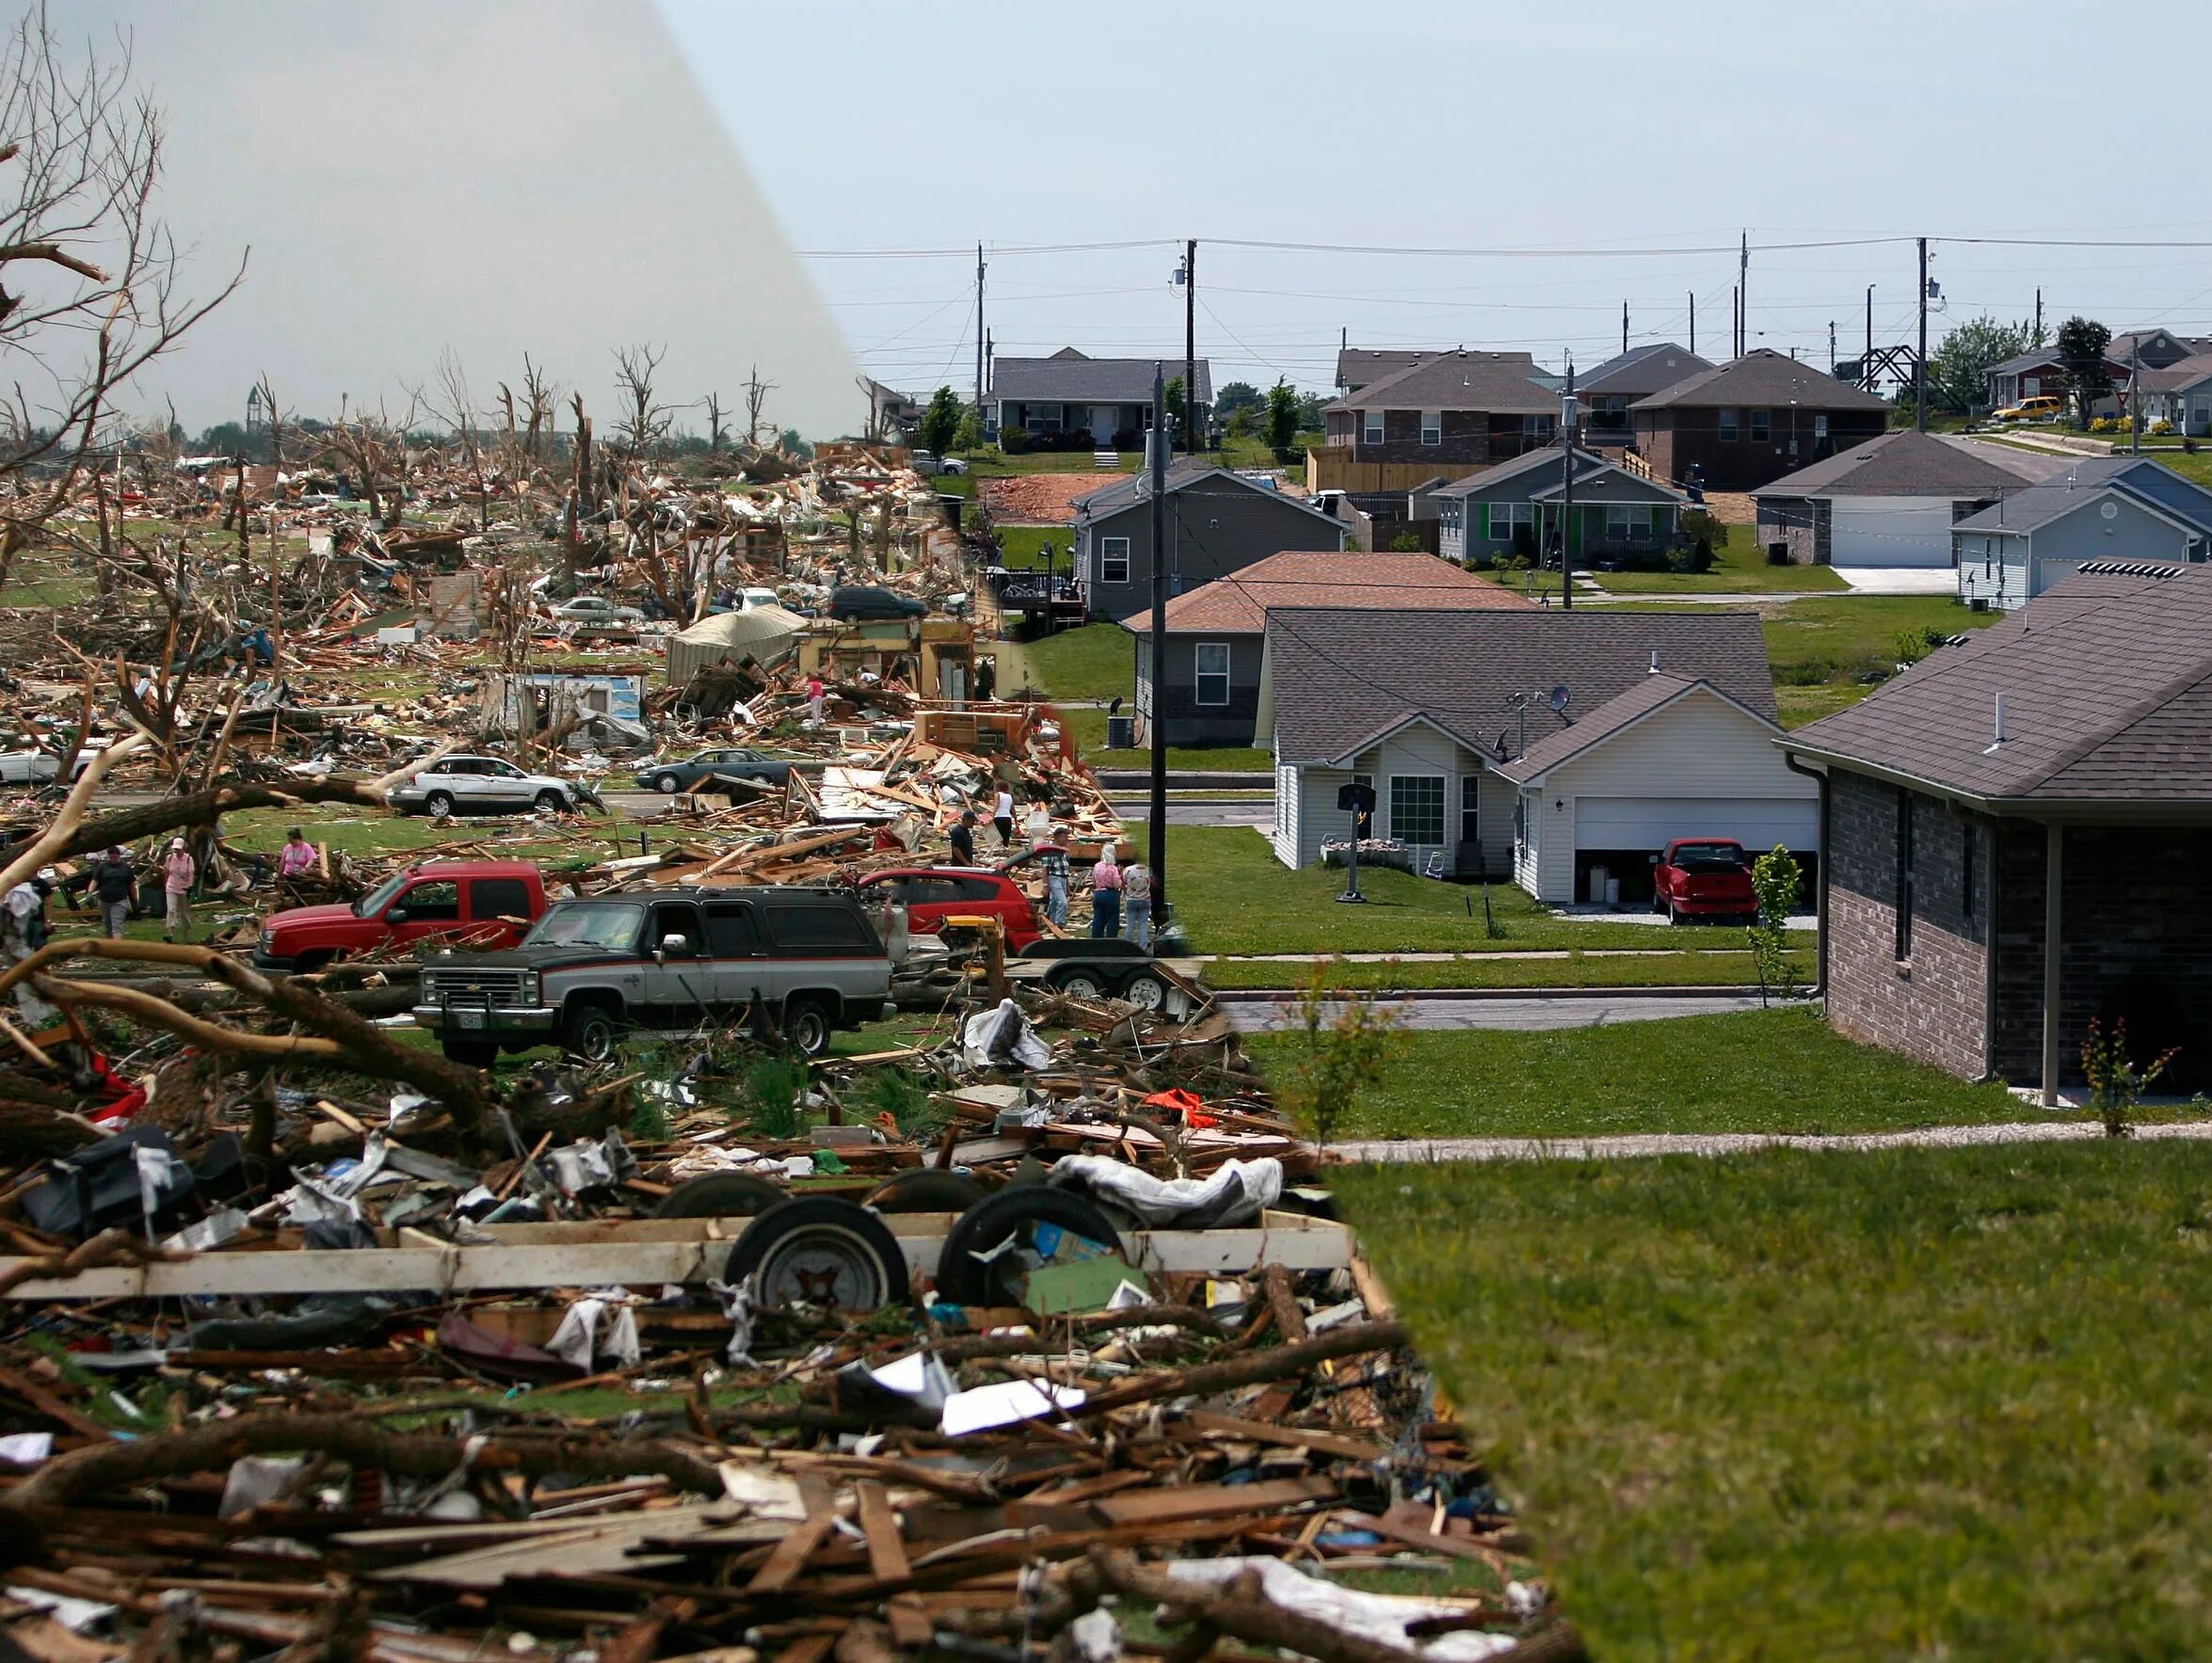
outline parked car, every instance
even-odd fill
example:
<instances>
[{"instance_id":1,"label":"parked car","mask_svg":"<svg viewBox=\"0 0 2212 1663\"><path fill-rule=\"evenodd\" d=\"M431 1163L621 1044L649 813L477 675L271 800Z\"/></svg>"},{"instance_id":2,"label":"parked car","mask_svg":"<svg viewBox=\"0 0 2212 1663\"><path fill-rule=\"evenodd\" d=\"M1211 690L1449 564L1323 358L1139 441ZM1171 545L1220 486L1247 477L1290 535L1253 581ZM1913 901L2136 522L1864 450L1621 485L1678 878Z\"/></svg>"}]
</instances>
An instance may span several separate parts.
<instances>
[{"instance_id":1,"label":"parked car","mask_svg":"<svg viewBox=\"0 0 2212 1663\"><path fill-rule=\"evenodd\" d=\"M436 760L387 793L389 804L403 810L418 809L435 816L476 812L513 812L529 810L573 811L585 806L603 807L595 792L581 784L549 776L530 774L504 759L483 756L451 756Z\"/></svg>"},{"instance_id":2,"label":"parked car","mask_svg":"<svg viewBox=\"0 0 2212 1663\"><path fill-rule=\"evenodd\" d=\"M53 783L59 777L60 768L59 760L53 752L32 749L0 753L0 784L31 785ZM80 751L72 764L70 776L72 781L82 776L95 751Z\"/></svg>"},{"instance_id":3,"label":"parked car","mask_svg":"<svg viewBox=\"0 0 2212 1663\"><path fill-rule=\"evenodd\" d=\"M890 869L870 873L858 887L863 899L873 909L894 898L905 903L911 933L939 935L948 918L992 916L1001 919L1009 951L1023 951L1044 933L1033 900L1004 872L967 868L914 867Z\"/></svg>"},{"instance_id":4,"label":"parked car","mask_svg":"<svg viewBox=\"0 0 2212 1663\"><path fill-rule=\"evenodd\" d=\"M592 623L632 623L645 621L647 614L638 608L615 602L598 596L580 596L552 607L553 616L566 621Z\"/></svg>"},{"instance_id":5,"label":"parked car","mask_svg":"<svg viewBox=\"0 0 2212 1663\"><path fill-rule=\"evenodd\" d=\"M265 919L251 959L256 967L270 972L311 972L357 953L434 938L485 950L517 946L548 905L539 868L515 861L458 861L432 863L403 869L359 901L284 909Z\"/></svg>"},{"instance_id":6,"label":"parked car","mask_svg":"<svg viewBox=\"0 0 2212 1663\"><path fill-rule=\"evenodd\" d=\"M1757 906L1749 860L1741 844L1730 839L1702 838L1672 839L1663 854L1654 856L1654 911L1666 913L1671 924L1721 918L1749 919L1756 916Z\"/></svg>"},{"instance_id":7,"label":"parked car","mask_svg":"<svg viewBox=\"0 0 2212 1663\"><path fill-rule=\"evenodd\" d=\"M841 620L895 619L925 616L928 609L924 602L904 596L885 587L870 585L841 585L830 593L827 611L830 617Z\"/></svg>"},{"instance_id":8,"label":"parked car","mask_svg":"<svg viewBox=\"0 0 2212 1663\"><path fill-rule=\"evenodd\" d=\"M966 459L949 456L941 458L938 471L946 474L964 475L970 472L970 464Z\"/></svg>"},{"instance_id":9,"label":"parked car","mask_svg":"<svg viewBox=\"0 0 2212 1663\"><path fill-rule=\"evenodd\" d=\"M704 749L685 760L654 762L637 770L634 778L640 787L672 794L680 791L691 791L717 778L739 778L781 786L788 779L793 764L748 747Z\"/></svg>"},{"instance_id":10,"label":"parked car","mask_svg":"<svg viewBox=\"0 0 2212 1663\"><path fill-rule=\"evenodd\" d=\"M515 950L431 961L423 970L416 1024L438 1034L446 1056L472 1065L488 1065L502 1049L521 1049L553 1041L591 1060L604 1059L632 1027L689 1031L762 1011L773 1016L790 1045L810 1058L825 1054L836 1031L882 1017L890 996L891 967L884 943L851 889L779 887L734 888L676 887L555 903Z\"/></svg>"},{"instance_id":11,"label":"parked car","mask_svg":"<svg viewBox=\"0 0 2212 1663\"><path fill-rule=\"evenodd\" d=\"M2025 398L2017 405L1993 411L1994 419L2002 422L2015 422L2056 421L2063 414L2064 403L2060 397L2046 395Z\"/></svg>"}]
</instances>

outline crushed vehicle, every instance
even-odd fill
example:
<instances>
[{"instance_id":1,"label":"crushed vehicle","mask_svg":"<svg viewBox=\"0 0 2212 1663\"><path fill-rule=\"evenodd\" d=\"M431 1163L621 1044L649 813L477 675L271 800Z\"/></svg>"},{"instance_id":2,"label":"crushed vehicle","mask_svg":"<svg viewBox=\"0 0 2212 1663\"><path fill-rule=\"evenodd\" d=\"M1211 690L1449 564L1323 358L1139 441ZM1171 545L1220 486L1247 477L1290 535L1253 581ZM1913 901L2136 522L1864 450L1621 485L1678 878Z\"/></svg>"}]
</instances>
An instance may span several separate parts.
<instances>
[{"instance_id":1,"label":"crushed vehicle","mask_svg":"<svg viewBox=\"0 0 2212 1663\"><path fill-rule=\"evenodd\" d=\"M418 810L439 818L459 813L505 813L529 811L568 812L588 806L604 808L594 792L580 782L526 771L502 758L478 755L458 755L441 758L388 790L387 801L401 811Z\"/></svg>"},{"instance_id":2,"label":"crushed vehicle","mask_svg":"<svg viewBox=\"0 0 2212 1663\"><path fill-rule=\"evenodd\" d=\"M347 957L432 939L485 950L516 946L548 906L541 871L535 863L517 861L449 861L405 867L358 901L293 907L265 918L253 951L252 964L263 971L312 973Z\"/></svg>"}]
</instances>

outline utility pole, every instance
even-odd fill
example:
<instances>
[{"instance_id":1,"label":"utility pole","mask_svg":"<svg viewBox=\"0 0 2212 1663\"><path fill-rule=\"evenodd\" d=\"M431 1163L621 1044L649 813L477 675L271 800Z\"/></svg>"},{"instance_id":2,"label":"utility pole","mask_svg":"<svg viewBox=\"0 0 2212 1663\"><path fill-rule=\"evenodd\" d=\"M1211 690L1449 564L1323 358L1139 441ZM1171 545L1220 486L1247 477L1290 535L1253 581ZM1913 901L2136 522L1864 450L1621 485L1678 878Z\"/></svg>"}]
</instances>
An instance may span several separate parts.
<instances>
[{"instance_id":1,"label":"utility pole","mask_svg":"<svg viewBox=\"0 0 2212 1663\"><path fill-rule=\"evenodd\" d=\"M982 244L979 240L977 247L976 278L976 336L975 399L979 426L982 422L984 409L986 337L985 315L985 283L986 268Z\"/></svg>"},{"instance_id":2,"label":"utility pole","mask_svg":"<svg viewBox=\"0 0 2212 1663\"><path fill-rule=\"evenodd\" d=\"M1629 329L1629 303L1625 298L1622 311L1622 352L1625 356L1628 350Z\"/></svg>"},{"instance_id":3,"label":"utility pole","mask_svg":"<svg viewBox=\"0 0 2212 1663\"><path fill-rule=\"evenodd\" d=\"M1696 348L1696 313L1695 294L1693 289L1688 293L1689 310L1689 335L1688 351L1694 356Z\"/></svg>"},{"instance_id":4,"label":"utility pole","mask_svg":"<svg viewBox=\"0 0 2212 1663\"><path fill-rule=\"evenodd\" d=\"M2139 330L2130 340L2130 393L2129 400L2130 421L2130 454L2140 456L2141 412L2140 395L2140 334Z\"/></svg>"},{"instance_id":5,"label":"utility pole","mask_svg":"<svg viewBox=\"0 0 2212 1663\"><path fill-rule=\"evenodd\" d=\"M1168 600L1167 566L1167 457L1172 437L1168 430L1163 371L1156 362L1153 405L1153 439L1146 460L1152 495L1151 511L1152 567L1148 641L1151 701L1147 718L1150 751L1149 840L1156 933L1166 917L1166 771L1167 745L1162 712L1165 680L1165 613Z\"/></svg>"},{"instance_id":6,"label":"utility pole","mask_svg":"<svg viewBox=\"0 0 2212 1663\"><path fill-rule=\"evenodd\" d=\"M1837 364L1836 343L1836 327L1835 319L1829 321L1830 374L1834 376Z\"/></svg>"},{"instance_id":7,"label":"utility pole","mask_svg":"<svg viewBox=\"0 0 2212 1663\"><path fill-rule=\"evenodd\" d=\"M1866 356L1862 365L1861 387L1867 391L1873 391L1873 345L1872 301L1876 285L1868 283L1866 294Z\"/></svg>"},{"instance_id":8,"label":"utility pole","mask_svg":"<svg viewBox=\"0 0 2212 1663\"><path fill-rule=\"evenodd\" d=\"M1915 431L1926 432L1926 380L1928 270L1927 237L1917 238L1919 271L1918 317L1918 346L1914 376L1915 406Z\"/></svg>"},{"instance_id":9,"label":"utility pole","mask_svg":"<svg viewBox=\"0 0 2212 1663\"><path fill-rule=\"evenodd\" d=\"M1572 550L1573 478L1575 471L1575 438L1578 411L1578 404L1574 389L1574 367L1570 358L1567 366L1567 376L1562 402L1562 424L1563 449L1561 533L1562 578L1562 610L1572 610Z\"/></svg>"},{"instance_id":10,"label":"utility pole","mask_svg":"<svg viewBox=\"0 0 2212 1663\"><path fill-rule=\"evenodd\" d=\"M1183 271L1186 293L1186 365L1185 383L1186 455L1195 455L1199 447L1201 423L1199 415L1198 392L1195 375L1194 319L1195 298L1195 239L1188 239Z\"/></svg>"},{"instance_id":11,"label":"utility pole","mask_svg":"<svg viewBox=\"0 0 2212 1663\"><path fill-rule=\"evenodd\" d=\"M1748 348L1748 230L1741 233L1739 248L1739 280L1738 287L1740 299L1739 305L1739 342L1737 356L1740 357Z\"/></svg>"},{"instance_id":12,"label":"utility pole","mask_svg":"<svg viewBox=\"0 0 2212 1663\"><path fill-rule=\"evenodd\" d=\"M1732 287L1732 333L1730 358L1734 359L1741 356L1743 333L1741 291L1739 287Z\"/></svg>"},{"instance_id":13,"label":"utility pole","mask_svg":"<svg viewBox=\"0 0 2212 1663\"><path fill-rule=\"evenodd\" d=\"M2044 318L2043 289L2039 284L2035 293L2035 309L2034 328L2035 344L2040 345L2043 337Z\"/></svg>"}]
</instances>

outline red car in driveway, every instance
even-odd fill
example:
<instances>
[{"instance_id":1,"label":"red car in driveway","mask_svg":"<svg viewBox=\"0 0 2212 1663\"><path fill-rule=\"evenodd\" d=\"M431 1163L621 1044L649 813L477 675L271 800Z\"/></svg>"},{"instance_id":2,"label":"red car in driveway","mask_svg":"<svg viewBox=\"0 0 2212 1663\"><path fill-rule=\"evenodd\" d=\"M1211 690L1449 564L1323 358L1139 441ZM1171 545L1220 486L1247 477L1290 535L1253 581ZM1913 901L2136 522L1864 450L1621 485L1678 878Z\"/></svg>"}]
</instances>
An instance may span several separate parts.
<instances>
[{"instance_id":1,"label":"red car in driveway","mask_svg":"<svg viewBox=\"0 0 2212 1663\"><path fill-rule=\"evenodd\" d=\"M864 903L876 906L891 896L905 903L911 933L938 935L947 918L987 916L1001 919L1009 951L1020 952L1043 935L1035 906L1023 888L1004 872L973 868L917 867L890 869L869 874L858 887Z\"/></svg>"},{"instance_id":2,"label":"red car in driveway","mask_svg":"<svg viewBox=\"0 0 2212 1663\"><path fill-rule=\"evenodd\" d=\"M1749 859L1739 841L1719 838L1685 838L1670 841L1664 854L1654 857L1654 910L1665 913L1672 923L1735 918L1747 922L1756 918L1757 903Z\"/></svg>"}]
</instances>

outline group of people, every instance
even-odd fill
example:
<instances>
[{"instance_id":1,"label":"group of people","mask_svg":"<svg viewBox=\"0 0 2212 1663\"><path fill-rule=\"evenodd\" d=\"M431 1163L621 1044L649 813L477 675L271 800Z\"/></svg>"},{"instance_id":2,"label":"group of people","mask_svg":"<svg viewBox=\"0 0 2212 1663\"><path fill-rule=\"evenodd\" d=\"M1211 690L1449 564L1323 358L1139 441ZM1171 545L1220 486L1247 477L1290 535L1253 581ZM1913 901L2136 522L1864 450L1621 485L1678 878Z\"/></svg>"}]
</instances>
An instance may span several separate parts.
<instances>
[{"instance_id":1,"label":"group of people","mask_svg":"<svg viewBox=\"0 0 2212 1663\"><path fill-rule=\"evenodd\" d=\"M1091 937L1099 938L1125 936L1149 951L1152 940L1153 881L1149 870L1142 862L1119 863L1114 843L1102 844L1098 857L1090 870L1092 895ZM1045 915L1056 927L1066 927L1072 870L1064 837L1058 838L1043 803L1032 802L1023 827L1033 849L1043 851L1038 858L1046 882ZM980 817L974 808L962 808L948 833L954 862L971 867L977 863L975 840ZM1016 827L1016 805L1012 792L1003 783L996 791L990 820L1002 852L1014 846Z\"/></svg>"},{"instance_id":2,"label":"group of people","mask_svg":"<svg viewBox=\"0 0 2212 1663\"><path fill-rule=\"evenodd\" d=\"M1104 844L1090 874L1093 908L1090 933L1093 938L1128 937L1148 951L1152 942L1153 879L1148 868L1137 860L1123 866L1117 861L1115 845Z\"/></svg>"},{"instance_id":3,"label":"group of people","mask_svg":"<svg viewBox=\"0 0 2212 1663\"><path fill-rule=\"evenodd\" d=\"M46 901L60 882L55 870L48 867L0 897L0 951L10 963L27 955L46 938ZM126 847L117 844L103 852L91 861L85 877L98 909L102 934L112 939L122 938L138 898L139 865ZM199 877L199 866L184 837L172 837L158 864L164 899L164 942L190 942L194 924L191 897ZM279 875L288 880L303 877L315 868L319 856L299 827L293 827L278 859Z\"/></svg>"}]
</instances>

